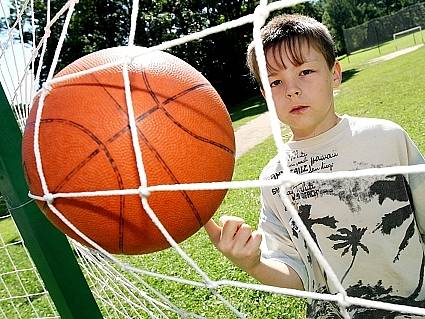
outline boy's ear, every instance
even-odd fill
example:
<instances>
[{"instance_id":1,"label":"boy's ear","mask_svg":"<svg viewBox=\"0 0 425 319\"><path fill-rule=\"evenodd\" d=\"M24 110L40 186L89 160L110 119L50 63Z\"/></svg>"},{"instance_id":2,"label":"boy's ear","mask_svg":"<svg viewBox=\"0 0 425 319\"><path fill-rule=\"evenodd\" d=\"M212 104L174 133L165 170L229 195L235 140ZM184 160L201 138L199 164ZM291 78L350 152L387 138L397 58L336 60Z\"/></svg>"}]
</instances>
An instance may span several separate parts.
<instances>
[{"instance_id":1,"label":"boy's ear","mask_svg":"<svg viewBox=\"0 0 425 319\"><path fill-rule=\"evenodd\" d=\"M336 61L333 68L333 87L335 88L339 86L341 84L342 80L342 69L340 64L339 61Z\"/></svg>"}]
</instances>

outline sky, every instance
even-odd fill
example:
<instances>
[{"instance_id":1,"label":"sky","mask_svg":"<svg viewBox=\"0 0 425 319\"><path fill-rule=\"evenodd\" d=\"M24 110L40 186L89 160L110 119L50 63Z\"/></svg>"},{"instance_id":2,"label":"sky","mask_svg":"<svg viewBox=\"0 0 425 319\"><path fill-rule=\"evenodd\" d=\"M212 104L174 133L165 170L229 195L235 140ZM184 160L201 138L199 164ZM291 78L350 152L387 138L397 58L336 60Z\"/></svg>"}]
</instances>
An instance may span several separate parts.
<instances>
[{"instance_id":1,"label":"sky","mask_svg":"<svg viewBox=\"0 0 425 319\"><path fill-rule=\"evenodd\" d=\"M9 30L0 30L0 42L1 46L0 51L0 82L10 102L20 82L22 82L22 89L18 90L18 99L15 99L14 103L28 103L31 79L28 75L23 83L21 78L25 75L25 65L29 61L31 54L31 50L28 46L24 46L17 41L8 41L9 35ZM0 19L8 16L10 12L8 7L10 3L8 0L1 0L0 11ZM15 30L13 31L17 33L19 31Z\"/></svg>"}]
</instances>

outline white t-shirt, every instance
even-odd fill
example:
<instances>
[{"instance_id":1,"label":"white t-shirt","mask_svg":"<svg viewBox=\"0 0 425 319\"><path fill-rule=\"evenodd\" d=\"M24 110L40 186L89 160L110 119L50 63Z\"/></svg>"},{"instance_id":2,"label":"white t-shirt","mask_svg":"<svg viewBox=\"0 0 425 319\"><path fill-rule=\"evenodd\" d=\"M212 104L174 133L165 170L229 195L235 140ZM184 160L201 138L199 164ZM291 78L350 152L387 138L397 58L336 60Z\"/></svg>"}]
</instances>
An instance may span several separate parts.
<instances>
[{"instance_id":1,"label":"white t-shirt","mask_svg":"<svg viewBox=\"0 0 425 319\"><path fill-rule=\"evenodd\" d=\"M421 307L425 307L425 294L424 271L425 267L424 246L421 234L425 234L425 174L411 174L407 176L402 175L349 178L325 181L308 181L291 187L287 192L316 243L342 283L349 296ZM321 135L305 140L288 142L286 146L290 171L296 173L348 171L370 168L424 164L425 160L407 134L401 127L387 120L343 116L337 125ZM305 290L324 293L337 293L335 287L318 264L290 215L284 207L278 187L274 188L262 188L262 207L259 228L263 233L262 258L272 258L287 264L297 272L303 283ZM309 300L307 311L309 318L339 318L337 304ZM381 310L349 307L352 318L403 318L401 314L385 312ZM261 174L261 179L277 179L284 171L276 156L270 161Z\"/></svg>"}]
</instances>

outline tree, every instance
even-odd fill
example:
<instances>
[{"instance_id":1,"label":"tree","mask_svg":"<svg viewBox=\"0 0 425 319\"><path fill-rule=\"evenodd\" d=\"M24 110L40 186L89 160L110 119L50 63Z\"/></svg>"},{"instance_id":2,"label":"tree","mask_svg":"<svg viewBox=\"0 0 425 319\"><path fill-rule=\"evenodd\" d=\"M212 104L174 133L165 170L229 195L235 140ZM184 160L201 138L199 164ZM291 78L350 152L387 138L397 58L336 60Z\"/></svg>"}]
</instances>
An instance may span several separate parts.
<instances>
[{"instance_id":1,"label":"tree","mask_svg":"<svg viewBox=\"0 0 425 319\"><path fill-rule=\"evenodd\" d=\"M337 52L341 53L346 51L345 43L344 40L343 29L359 24L355 13L356 9L354 5L354 1L350 0L325 0L324 5L323 23L328 27L329 31L334 35Z\"/></svg>"},{"instance_id":2,"label":"tree","mask_svg":"<svg viewBox=\"0 0 425 319\"><path fill-rule=\"evenodd\" d=\"M79 2L75 7L75 11L71 19L66 39L59 58L58 66L56 72L75 60L91 52L110 47L126 44L127 38L123 36L129 32L129 19L122 19L123 16L129 16L131 1L123 0L106 1L96 0L85 0ZM58 22L53 25L49 39L42 74L44 79L48 72L48 67L53 59L55 47L63 27L65 16L64 14ZM37 22L36 29L38 43L44 34L44 28L47 24L46 11L47 13L46 2L41 0L35 0L35 17ZM59 0L50 2L52 15L56 14L66 2L65 0Z\"/></svg>"},{"instance_id":3,"label":"tree","mask_svg":"<svg viewBox=\"0 0 425 319\"><path fill-rule=\"evenodd\" d=\"M260 0L156 0L154 1L141 1L137 23L135 45L149 47L167 41L253 13ZM252 23L168 49L169 52L183 59L204 74L217 90L228 106L259 93L249 75L245 63L246 48L252 39ZM72 17L63 48L60 55L56 72L83 55L102 49L127 44L130 27L130 18L132 7L132 0L85 0L77 3ZM43 64L42 80L45 79L54 54L55 44L59 38L65 18L63 15L52 28ZM46 24L46 1L35 0L35 10L37 42L42 38ZM320 1L305 3L280 11L306 13L317 18L322 15ZM65 0L50 1L52 16L56 14L66 2ZM28 12L23 18L29 22L32 16ZM31 41L31 33L27 32L25 36ZM16 11L10 19L15 21Z\"/></svg>"},{"instance_id":4,"label":"tree","mask_svg":"<svg viewBox=\"0 0 425 319\"><path fill-rule=\"evenodd\" d=\"M372 19L395 13L399 10L406 7L417 3L417 0L318 0L319 4L323 10L322 21L329 29L335 39L338 54L346 53L346 48L344 38L343 29L353 27L364 23Z\"/></svg>"},{"instance_id":5,"label":"tree","mask_svg":"<svg viewBox=\"0 0 425 319\"><path fill-rule=\"evenodd\" d=\"M333 234L327 237L331 240L336 241L341 241L333 245L333 249L337 250L343 248L344 248L343 252L342 252L341 256L344 256L350 249L351 251L352 259L351 263L341 279L341 283L342 283L354 264L355 259L360 248L362 248L365 252L369 254L369 250L361 241L362 238L367 229L368 228L358 228L354 225L351 225L351 232L348 228L343 228L336 230L341 234Z\"/></svg>"}]
</instances>

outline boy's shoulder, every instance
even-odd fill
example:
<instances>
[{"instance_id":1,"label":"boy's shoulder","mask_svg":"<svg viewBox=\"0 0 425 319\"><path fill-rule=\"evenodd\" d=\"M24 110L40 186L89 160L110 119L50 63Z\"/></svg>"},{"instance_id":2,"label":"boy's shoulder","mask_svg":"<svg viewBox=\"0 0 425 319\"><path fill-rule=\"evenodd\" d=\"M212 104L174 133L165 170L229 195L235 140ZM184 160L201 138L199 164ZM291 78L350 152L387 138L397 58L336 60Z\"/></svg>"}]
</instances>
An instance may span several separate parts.
<instances>
[{"instance_id":1,"label":"boy's shoulder","mask_svg":"<svg viewBox=\"0 0 425 319\"><path fill-rule=\"evenodd\" d=\"M404 129L399 125L389 120L378 118L357 117L351 116L343 116L348 119L350 129L353 135L354 136L358 134L365 133L370 133L372 132L377 133L381 132L384 133L388 133L392 132L404 134Z\"/></svg>"},{"instance_id":2,"label":"boy's shoulder","mask_svg":"<svg viewBox=\"0 0 425 319\"><path fill-rule=\"evenodd\" d=\"M397 143L397 141L405 140L406 133L404 129L399 125L389 120L377 118L358 117L345 115L342 118L344 130L349 130L349 132L345 131L354 139L350 143L356 143L379 144ZM261 180L277 179L284 171L280 162L280 157L277 155L271 159L262 170L260 177ZM346 139L343 139L344 143L348 143Z\"/></svg>"}]
</instances>

